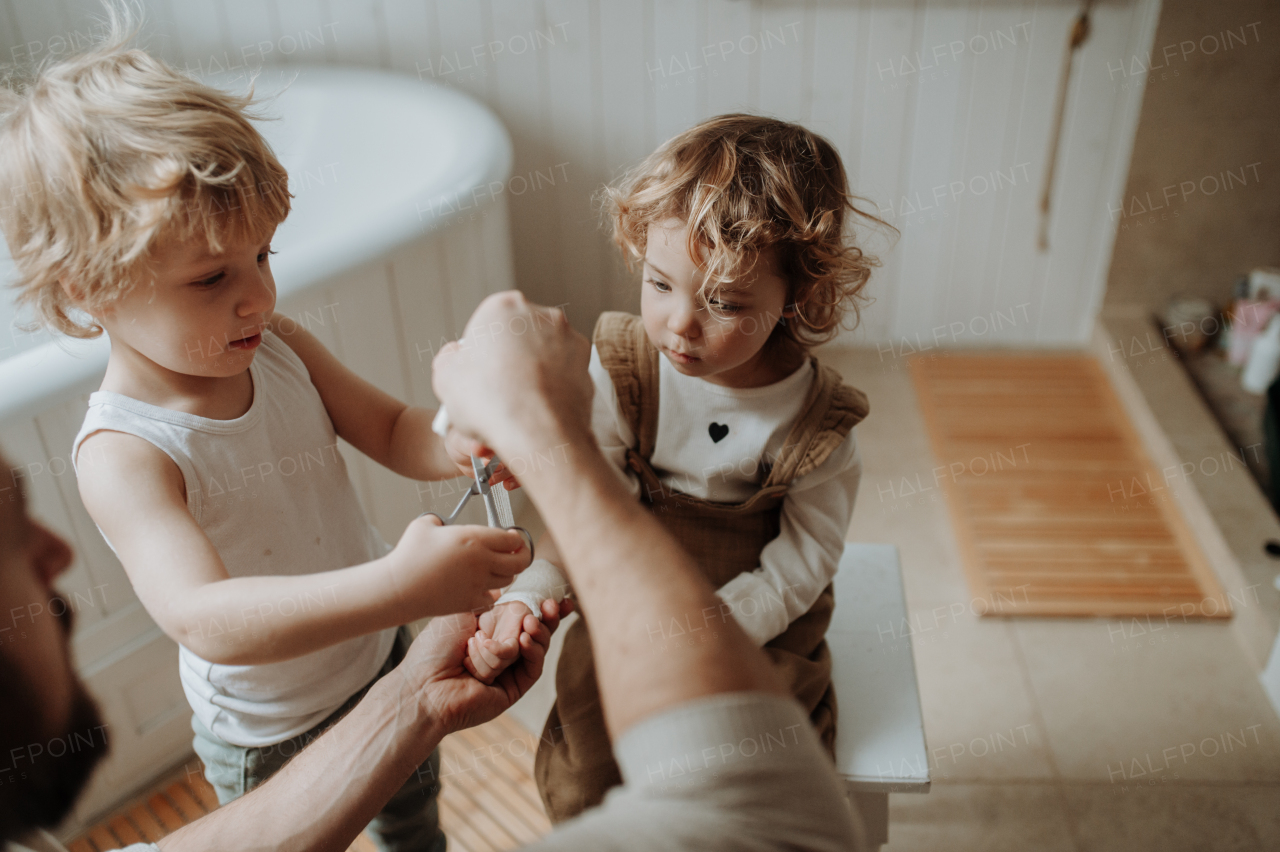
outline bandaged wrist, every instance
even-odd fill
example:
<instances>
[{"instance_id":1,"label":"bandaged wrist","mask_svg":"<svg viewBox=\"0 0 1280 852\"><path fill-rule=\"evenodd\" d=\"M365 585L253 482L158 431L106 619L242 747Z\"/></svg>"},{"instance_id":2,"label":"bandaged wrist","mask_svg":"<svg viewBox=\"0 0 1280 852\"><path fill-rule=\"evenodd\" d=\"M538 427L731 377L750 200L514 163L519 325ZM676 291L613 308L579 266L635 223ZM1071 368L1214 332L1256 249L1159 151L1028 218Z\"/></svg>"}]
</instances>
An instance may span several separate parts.
<instances>
[{"instance_id":1,"label":"bandaged wrist","mask_svg":"<svg viewBox=\"0 0 1280 852\"><path fill-rule=\"evenodd\" d=\"M532 592L526 591L523 592L518 591L504 593L495 604L495 606L513 602L520 602L526 605L530 610L534 616L541 620L542 616L541 611L541 603L543 599Z\"/></svg>"},{"instance_id":2,"label":"bandaged wrist","mask_svg":"<svg viewBox=\"0 0 1280 852\"><path fill-rule=\"evenodd\" d=\"M548 599L559 603L565 596L568 591L567 579L556 565L544 559L537 559L520 574L497 602L499 604L515 601L525 603L536 616L541 619L541 602Z\"/></svg>"}]
</instances>

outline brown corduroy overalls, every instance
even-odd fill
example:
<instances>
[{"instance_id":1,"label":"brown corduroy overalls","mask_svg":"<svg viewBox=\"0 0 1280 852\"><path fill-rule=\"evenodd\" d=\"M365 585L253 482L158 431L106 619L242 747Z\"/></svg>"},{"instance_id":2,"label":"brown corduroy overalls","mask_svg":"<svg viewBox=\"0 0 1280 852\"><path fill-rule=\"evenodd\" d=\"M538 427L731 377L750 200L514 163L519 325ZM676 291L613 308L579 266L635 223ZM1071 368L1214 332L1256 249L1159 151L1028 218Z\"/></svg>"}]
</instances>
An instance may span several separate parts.
<instances>
[{"instance_id":1,"label":"brown corduroy overalls","mask_svg":"<svg viewBox=\"0 0 1280 852\"><path fill-rule=\"evenodd\" d=\"M604 313L598 321L593 339L602 364L611 376L621 410L638 442L627 454L628 464L641 481L641 500L699 564L710 583L717 589L741 573L758 569L762 549L779 534L782 501L791 482L820 466L868 412L867 398L859 391L843 384L836 370L819 365L805 404L759 491L743 503L719 503L693 497L664 486L649 463L655 445L658 417L660 353L650 344L640 318L623 313ZM557 699L548 717L537 754L535 772L540 793L552 822L563 821L601 802L607 790L622 783L605 726L586 621L581 617L567 632L556 675ZM809 714L827 750L833 752L836 720L835 694L830 682L831 661L825 635L835 603L832 589L829 585L811 608L764 648Z\"/></svg>"}]
</instances>

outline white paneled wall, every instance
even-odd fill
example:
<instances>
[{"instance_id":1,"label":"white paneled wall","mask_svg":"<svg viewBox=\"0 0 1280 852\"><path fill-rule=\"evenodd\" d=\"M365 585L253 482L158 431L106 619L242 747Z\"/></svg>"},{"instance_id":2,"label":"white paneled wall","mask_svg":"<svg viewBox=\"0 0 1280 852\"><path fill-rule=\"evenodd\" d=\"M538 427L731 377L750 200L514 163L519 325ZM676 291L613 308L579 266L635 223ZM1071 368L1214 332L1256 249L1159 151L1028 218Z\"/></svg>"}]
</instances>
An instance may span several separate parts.
<instances>
[{"instance_id":1,"label":"white paneled wall","mask_svg":"<svg viewBox=\"0 0 1280 852\"><path fill-rule=\"evenodd\" d=\"M457 86L490 105L508 126L515 142L515 174L508 186L518 283L536 300L562 304L584 330L601 309L634 306L637 289L599 227L592 193L667 137L708 116L732 110L757 111L804 123L831 138L845 157L855 191L871 200L902 234L869 290L876 299L851 341L905 349L928 344L1083 344L1100 301L1115 230L1106 210L1121 198L1142 90L1114 84L1106 67L1150 49L1159 0L1116 0L1095 6L1092 33L1076 60L1059 164L1049 252L1036 249L1039 201L1063 49L1078 6L1075 2L749 0L143 0L150 17L148 45L192 73L272 61L322 61L379 66ZM89 29L94 0L0 0L0 59L19 62L58 50Z\"/></svg>"}]
</instances>

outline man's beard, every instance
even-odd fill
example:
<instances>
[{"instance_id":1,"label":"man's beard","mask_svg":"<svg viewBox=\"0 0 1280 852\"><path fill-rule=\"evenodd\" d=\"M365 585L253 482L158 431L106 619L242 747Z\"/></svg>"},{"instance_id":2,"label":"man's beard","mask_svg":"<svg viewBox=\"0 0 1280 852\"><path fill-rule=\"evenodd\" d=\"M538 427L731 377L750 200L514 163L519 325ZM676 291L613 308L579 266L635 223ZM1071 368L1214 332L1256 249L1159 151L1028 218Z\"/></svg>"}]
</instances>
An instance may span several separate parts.
<instances>
[{"instance_id":1,"label":"man's beard","mask_svg":"<svg viewBox=\"0 0 1280 852\"><path fill-rule=\"evenodd\" d=\"M5 767L0 772L0 843L20 838L37 828L53 828L67 816L98 762L106 756L108 749L106 731L96 704L74 671L71 713L62 730L49 732L39 715L39 685L30 681L5 653L0 652L0 766ZM65 629L70 633L70 618L63 618ZM64 613L70 613L62 600Z\"/></svg>"}]
</instances>

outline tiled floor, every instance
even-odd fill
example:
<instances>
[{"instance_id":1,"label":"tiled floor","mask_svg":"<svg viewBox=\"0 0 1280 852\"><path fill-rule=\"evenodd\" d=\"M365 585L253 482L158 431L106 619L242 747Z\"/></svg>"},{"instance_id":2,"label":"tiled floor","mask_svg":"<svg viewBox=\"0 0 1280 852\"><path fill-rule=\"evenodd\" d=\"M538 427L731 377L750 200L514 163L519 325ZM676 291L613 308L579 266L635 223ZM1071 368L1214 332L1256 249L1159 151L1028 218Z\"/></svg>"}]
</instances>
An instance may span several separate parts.
<instances>
[{"instance_id":1,"label":"tiled floor","mask_svg":"<svg viewBox=\"0 0 1280 852\"><path fill-rule=\"evenodd\" d=\"M913 637L934 785L930 794L891 796L889 852L913 850L1280 850L1280 724L1229 624L1097 619L978 618L989 602L974 599L966 586L944 499L938 490L906 493L901 478L928 480L935 466L961 460L933 458L904 360L868 350L823 353L823 358L869 395L872 415L857 429L865 473L849 539L892 543L900 547L909 612L918 631Z\"/></svg>"}]
</instances>

